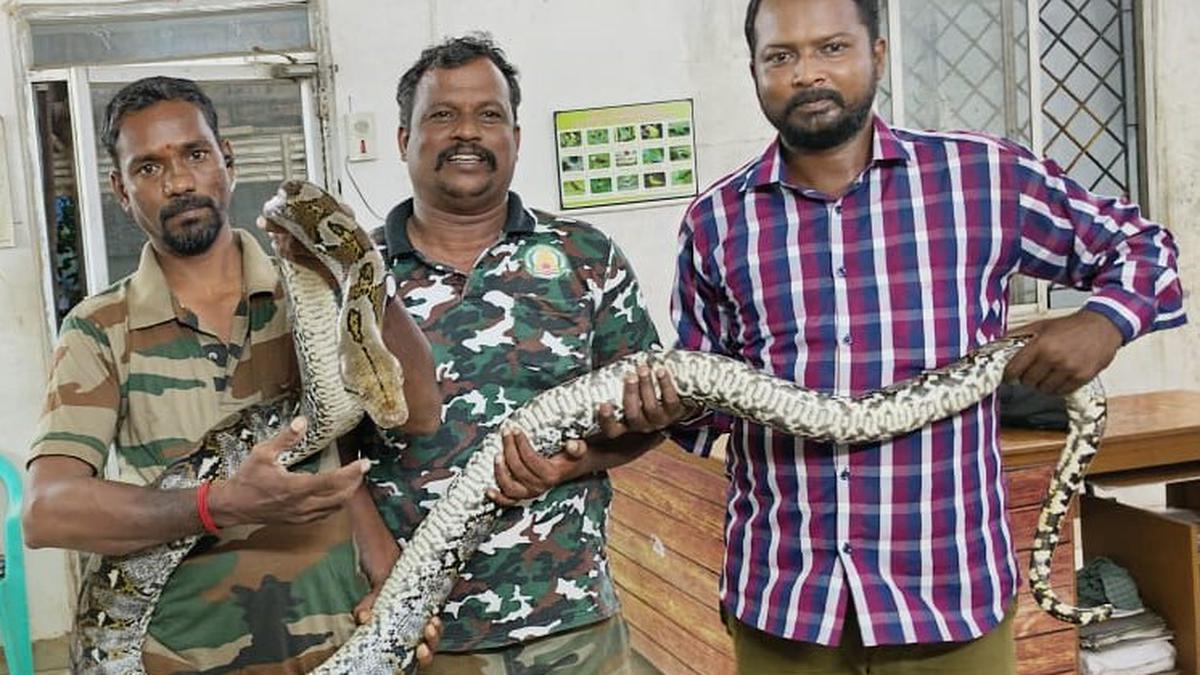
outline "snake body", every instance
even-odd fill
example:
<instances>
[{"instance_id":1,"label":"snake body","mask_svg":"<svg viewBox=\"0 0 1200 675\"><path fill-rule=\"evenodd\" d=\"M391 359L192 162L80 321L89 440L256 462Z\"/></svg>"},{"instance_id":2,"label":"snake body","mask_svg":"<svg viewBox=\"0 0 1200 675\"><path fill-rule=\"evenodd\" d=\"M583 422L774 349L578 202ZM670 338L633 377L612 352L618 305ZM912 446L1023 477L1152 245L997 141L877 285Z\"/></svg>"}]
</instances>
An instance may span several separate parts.
<instances>
[{"instance_id":1,"label":"snake body","mask_svg":"<svg viewBox=\"0 0 1200 675\"><path fill-rule=\"evenodd\" d=\"M370 619L314 673L378 675L415 670L415 650L426 622L440 610L465 563L489 533L499 509L484 495L495 486L494 465L504 430L521 429L541 454L555 454L567 439L587 437L599 430L594 420L597 406L606 401L620 411L624 376L644 364L667 369L682 397L692 404L724 411L793 435L846 443L872 442L904 434L961 411L987 397L1000 382L1006 364L1029 340L1017 335L985 344L956 362L859 397L845 397L812 391L718 355L676 350L641 352L536 395L491 432L417 529L381 590ZM296 310L297 343L306 388L300 400L251 407L211 432L174 481L180 486L195 484L193 476L229 470L257 439L265 437L297 408L309 411L325 404L315 382L329 377L328 363L340 361L352 396L381 426L394 426L387 416L388 402L403 401L399 383L376 365L385 361L381 346L353 329L345 306L355 297L382 297L382 290L369 290L354 256L374 257L363 233L332 197L307 184L287 183L263 212L285 227L343 282L339 299L295 283L312 273L285 265L284 279ZM86 647L98 653L90 662L96 672L140 672L140 646L154 601L170 573L194 543L195 537L120 559L103 559L109 575L120 578L114 586L103 576L89 575L84 594L93 601L85 615L89 620L118 608L128 627L119 632L87 631ZM1098 385L1089 384L1065 398L1072 427L1039 517L1030 572L1031 590L1039 606L1059 620L1083 624L1109 617L1112 607L1078 608L1058 598L1050 585L1050 563L1060 527L1102 436L1106 404ZM314 340L299 308L340 303L343 328L335 339ZM346 350L363 352L347 359Z\"/></svg>"},{"instance_id":2,"label":"snake body","mask_svg":"<svg viewBox=\"0 0 1200 675\"><path fill-rule=\"evenodd\" d=\"M667 369L682 397L695 404L724 411L790 434L843 443L869 442L907 433L972 406L996 388L1010 359L1027 343L1027 336L995 340L954 363L860 397L840 397L809 390L758 371L741 362L711 354L676 350L638 353L535 396L484 439L481 446L418 527L379 595L372 621L358 629L347 643L315 672L332 674L350 672L377 673L412 672L414 649L426 620L438 613L467 559L488 536L499 509L483 495L495 486L494 465L505 429L521 429L540 453L553 455L567 439L585 437L599 431L594 419L596 406L605 401L620 409L624 377L642 363ZM1038 525L1030 577L1032 592L1039 605L1057 619L1081 625L1109 617L1112 607L1078 608L1057 597L1049 582L1049 562L1058 539L1057 530L1097 448L1106 408L1101 390L1089 385L1066 398L1072 427Z\"/></svg>"}]
</instances>

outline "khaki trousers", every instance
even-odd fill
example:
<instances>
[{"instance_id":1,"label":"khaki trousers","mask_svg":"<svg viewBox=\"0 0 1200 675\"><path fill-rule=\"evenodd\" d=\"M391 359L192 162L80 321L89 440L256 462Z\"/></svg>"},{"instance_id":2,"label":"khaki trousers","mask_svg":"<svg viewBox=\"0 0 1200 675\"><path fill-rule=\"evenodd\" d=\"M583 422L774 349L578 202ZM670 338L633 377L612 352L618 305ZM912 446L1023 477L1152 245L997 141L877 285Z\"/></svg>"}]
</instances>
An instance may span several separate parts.
<instances>
[{"instance_id":1,"label":"khaki trousers","mask_svg":"<svg viewBox=\"0 0 1200 675\"><path fill-rule=\"evenodd\" d=\"M1013 626L1015 607L1010 609L1001 623L983 636L970 642L866 647L862 644L860 628L853 610L848 611L840 645L831 647L788 640L765 633L729 617L727 625L733 637L738 671L741 675L905 675L943 674L948 675L1016 675L1016 659ZM1064 645L1064 649L1073 649L1075 645Z\"/></svg>"}]
</instances>

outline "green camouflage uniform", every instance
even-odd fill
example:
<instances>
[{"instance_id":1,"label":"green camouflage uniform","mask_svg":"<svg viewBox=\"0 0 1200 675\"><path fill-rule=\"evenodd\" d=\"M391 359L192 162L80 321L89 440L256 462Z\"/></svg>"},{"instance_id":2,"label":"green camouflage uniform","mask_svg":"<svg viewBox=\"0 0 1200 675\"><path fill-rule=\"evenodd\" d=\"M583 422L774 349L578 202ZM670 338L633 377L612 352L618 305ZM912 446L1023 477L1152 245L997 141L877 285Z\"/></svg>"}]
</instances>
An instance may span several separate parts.
<instances>
[{"instance_id":1,"label":"green camouflage uniform","mask_svg":"<svg viewBox=\"0 0 1200 675\"><path fill-rule=\"evenodd\" d=\"M620 251L608 237L587 224L525 209L517 195L510 193L505 231L466 274L429 260L413 249L405 227L413 208L410 200L391 212L385 229L389 257L401 296L430 341L443 402L440 431L428 437L387 436L387 444L369 451L378 463L367 476L379 509L402 545L488 433L533 395L658 342L635 278ZM606 522L612 487L604 473L560 485L539 498L508 510L498 520L493 537L481 545L449 598L442 617L446 627L438 652L477 652L568 631L611 617L619 611L605 552Z\"/></svg>"},{"instance_id":2,"label":"green camouflage uniform","mask_svg":"<svg viewBox=\"0 0 1200 675\"><path fill-rule=\"evenodd\" d=\"M212 425L244 407L300 386L284 297L276 268L252 237L235 230L242 250L245 296L237 308L228 345L197 325L197 318L172 297L150 245L145 245L137 272L78 305L63 322L33 456L62 455L78 458L110 478L139 485L151 483L169 463L190 453ZM328 657L355 627L350 611L369 588L358 567L347 509L319 522L295 526L242 526L225 529L219 537L205 536L169 579L150 625L144 660L149 673L196 672L303 672ZM293 470L312 472L339 464L335 447L298 464ZM110 443L115 448L116 466L106 465Z\"/></svg>"},{"instance_id":3,"label":"green camouflage uniform","mask_svg":"<svg viewBox=\"0 0 1200 675\"><path fill-rule=\"evenodd\" d=\"M420 669L419 675L546 675L550 673L576 675L649 675L658 672L648 667L638 668L636 663L629 658L629 631L618 614L608 619L576 629L512 647L466 653L438 652L430 666Z\"/></svg>"}]
</instances>

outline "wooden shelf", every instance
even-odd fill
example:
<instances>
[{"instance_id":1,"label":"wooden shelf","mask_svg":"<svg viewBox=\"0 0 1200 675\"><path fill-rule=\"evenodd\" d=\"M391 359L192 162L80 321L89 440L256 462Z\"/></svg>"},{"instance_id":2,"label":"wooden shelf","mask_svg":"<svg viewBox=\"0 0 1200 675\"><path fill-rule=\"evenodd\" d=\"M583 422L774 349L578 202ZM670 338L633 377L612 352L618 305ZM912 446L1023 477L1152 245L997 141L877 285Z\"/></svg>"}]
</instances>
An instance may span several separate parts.
<instances>
[{"instance_id":1,"label":"wooden shelf","mask_svg":"<svg viewBox=\"0 0 1200 675\"><path fill-rule=\"evenodd\" d=\"M1135 580L1143 602L1164 618L1173 632L1177 655L1177 668L1184 673L1196 673L1200 663L1200 648L1196 634L1200 626L1200 563L1197 546L1197 533L1200 514L1177 509L1151 510L1123 504L1111 500L1085 496L1082 501L1082 536L1085 559L1104 555L1128 570Z\"/></svg>"}]
</instances>

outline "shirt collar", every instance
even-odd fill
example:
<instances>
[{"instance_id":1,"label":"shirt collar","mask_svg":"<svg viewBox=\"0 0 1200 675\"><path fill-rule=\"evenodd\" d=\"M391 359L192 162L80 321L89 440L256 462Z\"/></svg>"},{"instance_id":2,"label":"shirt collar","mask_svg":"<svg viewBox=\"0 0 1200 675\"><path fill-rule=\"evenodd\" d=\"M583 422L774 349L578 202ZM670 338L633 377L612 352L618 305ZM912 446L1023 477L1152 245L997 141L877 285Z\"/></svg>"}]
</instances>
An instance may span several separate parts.
<instances>
[{"instance_id":1,"label":"shirt collar","mask_svg":"<svg viewBox=\"0 0 1200 675\"><path fill-rule=\"evenodd\" d=\"M407 224L414 211L413 199L411 198L400 203L390 211L385 221L384 232L389 256L412 253L414 249L408 235ZM536 224L536 219L532 212L525 208L521 199L515 192L509 191L507 197L506 221L503 230L505 234L531 232Z\"/></svg>"},{"instance_id":2,"label":"shirt collar","mask_svg":"<svg viewBox=\"0 0 1200 675\"><path fill-rule=\"evenodd\" d=\"M872 164L891 163L889 162L906 163L910 160L910 154L895 134L894 129L876 114L873 121L874 133Z\"/></svg>"},{"instance_id":3,"label":"shirt collar","mask_svg":"<svg viewBox=\"0 0 1200 675\"><path fill-rule=\"evenodd\" d=\"M743 192L764 186L783 183L784 164L779 137L777 135L763 153L749 167L739 189ZM905 163L910 159L910 155L896 136L894 131L882 118L875 114L872 120L873 129L872 156L868 166L872 167L894 162Z\"/></svg>"},{"instance_id":4,"label":"shirt collar","mask_svg":"<svg viewBox=\"0 0 1200 675\"><path fill-rule=\"evenodd\" d=\"M143 247L138 267L131 277L128 288L129 321L131 329L145 328L177 318L177 303L168 285L152 246L148 241ZM279 282L277 269L260 245L249 233L235 228L232 233L241 252L244 291L247 298L260 293L274 294Z\"/></svg>"}]
</instances>

